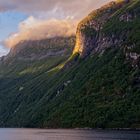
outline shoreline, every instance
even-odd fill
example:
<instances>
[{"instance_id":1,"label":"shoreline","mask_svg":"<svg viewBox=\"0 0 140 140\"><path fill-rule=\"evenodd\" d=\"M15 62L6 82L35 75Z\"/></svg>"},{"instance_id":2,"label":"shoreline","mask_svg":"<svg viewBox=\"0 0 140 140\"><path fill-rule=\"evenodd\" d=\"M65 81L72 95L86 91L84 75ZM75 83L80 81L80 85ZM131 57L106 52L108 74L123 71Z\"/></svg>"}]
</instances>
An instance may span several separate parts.
<instances>
[{"instance_id":1,"label":"shoreline","mask_svg":"<svg viewBox=\"0 0 140 140\"><path fill-rule=\"evenodd\" d=\"M91 131L96 130L94 131L99 130L101 130L108 131L106 130L111 131L140 131L140 128L33 128L19 127L0 127L0 129L33 129L48 130L84 130Z\"/></svg>"}]
</instances>

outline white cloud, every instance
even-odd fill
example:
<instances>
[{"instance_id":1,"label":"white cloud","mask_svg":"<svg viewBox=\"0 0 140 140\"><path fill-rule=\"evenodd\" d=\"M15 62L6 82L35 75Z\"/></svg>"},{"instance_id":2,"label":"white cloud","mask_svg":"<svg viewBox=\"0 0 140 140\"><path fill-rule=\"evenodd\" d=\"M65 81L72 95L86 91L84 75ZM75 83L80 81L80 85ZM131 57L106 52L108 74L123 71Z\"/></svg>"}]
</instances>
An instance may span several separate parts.
<instances>
[{"instance_id":1,"label":"white cloud","mask_svg":"<svg viewBox=\"0 0 140 140\"><path fill-rule=\"evenodd\" d=\"M68 19L60 20L55 19L45 20L41 20L37 19L32 16L29 17L29 18L19 24L19 32L13 34L3 42L6 44L4 45L10 48L14 46L20 42L20 41L27 40L35 40L47 38L51 38L57 36L70 36L75 34L77 25L77 21Z\"/></svg>"},{"instance_id":2,"label":"white cloud","mask_svg":"<svg viewBox=\"0 0 140 140\"><path fill-rule=\"evenodd\" d=\"M23 40L31 40L47 38L57 36L67 36L75 33L76 29L77 21L78 21L85 16L91 11L112 0L60 0L0 0L0 11L5 10L16 10L16 11L28 13L28 15L33 15L28 18L28 19L24 21L19 24L19 31L9 36L4 42L5 45L10 48L14 46L18 43Z\"/></svg>"}]
</instances>

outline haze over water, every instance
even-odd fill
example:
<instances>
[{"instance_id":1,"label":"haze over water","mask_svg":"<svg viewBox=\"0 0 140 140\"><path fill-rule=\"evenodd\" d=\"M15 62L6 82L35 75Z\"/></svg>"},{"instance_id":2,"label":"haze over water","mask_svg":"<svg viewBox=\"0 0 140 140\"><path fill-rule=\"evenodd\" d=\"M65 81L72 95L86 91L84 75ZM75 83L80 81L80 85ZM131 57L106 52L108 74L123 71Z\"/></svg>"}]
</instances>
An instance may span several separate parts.
<instances>
[{"instance_id":1,"label":"haze over water","mask_svg":"<svg viewBox=\"0 0 140 140\"><path fill-rule=\"evenodd\" d=\"M138 131L120 131L96 130L75 130L57 129L36 129L0 129L0 140L140 140L140 132Z\"/></svg>"}]
</instances>

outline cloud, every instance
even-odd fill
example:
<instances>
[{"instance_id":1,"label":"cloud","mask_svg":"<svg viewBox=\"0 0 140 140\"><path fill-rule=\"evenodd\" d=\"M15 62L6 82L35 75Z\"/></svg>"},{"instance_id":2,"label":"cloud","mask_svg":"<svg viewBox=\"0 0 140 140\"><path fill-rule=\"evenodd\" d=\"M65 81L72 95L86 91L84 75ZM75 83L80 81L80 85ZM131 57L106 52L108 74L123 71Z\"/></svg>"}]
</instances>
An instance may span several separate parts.
<instances>
[{"instance_id":1,"label":"cloud","mask_svg":"<svg viewBox=\"0 0 140 140\"><path fill-rule=\"evenodd\" d=\"M109 0L73 0L38 0L40 1L36 0L0 0L0 9L7 10L16 10L22 12L26 12L32 15L33 14L41 12L45 12L49 17L50 13L53 14L50 16L56 17L56 16L60 18L63 17L70 16L68 15L73 16L76 18L81 18L86 15L92 10L99 7L104 4L110 1L112 0Z\"/></svg>"},{"instance_id":2,"label":"cloud","mask_svg":"<svg viewBox=\"0 0 140 140\"><path fill-rule=\"evenodd\" d=\"M41 39L50 38L58 36L68 36L75 35L77 23L77 21L68 19L60 20L55 19L45 20L40 20L35 18L35 17L32 16L27 19L19 24L19 30L18 32L13 34L7 38L4 42L5 46L9 48L13 47L20 42L26 40L37 40Z\"/></svg>"},{"instance_id":3,"label":"cloud","mask_svg":"<svg viewBox=\"0 0 140 140\"><path fill-rule=\"evenodd\" d=\"M4 47L0 45L0 57L4 55L6 55L9 50L9 49Z\"/></svg>"},{"instance_id":4,"label":"cloud","mask_svg":"<svg viewBox=\"0 0 140 140\"><path fill-rule=\"evenodd\" d=\"M24 21L19 24L19 31L16 33L11 34L4 42L5 46L9 47L10 48L14 46L18 43L23 40L32 40L39 39L48 38L56 36L67 36L75 33L76 29L77 21L78 21L85 16L91 12L91 11L112 0L60 0L0 0L0 11L17 11L26 13L29 15L33 15L28 18L28 19Z\"/></svg>"}]
</instances>

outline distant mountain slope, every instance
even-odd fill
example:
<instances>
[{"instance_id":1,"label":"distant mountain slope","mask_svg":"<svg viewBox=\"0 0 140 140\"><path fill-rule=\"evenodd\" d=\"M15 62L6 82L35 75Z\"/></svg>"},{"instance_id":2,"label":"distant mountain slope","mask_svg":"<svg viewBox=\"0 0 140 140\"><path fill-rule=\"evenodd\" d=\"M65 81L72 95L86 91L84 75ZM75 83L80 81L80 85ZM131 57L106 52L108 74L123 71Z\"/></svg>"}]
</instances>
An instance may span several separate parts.
<instances>
[{"instance_id":1,"label":"distant mountain slope","mask_svg":"<svg viewBox=\"0 0 140 140\"><path fill-rule=\"evenodd\" d=\"M140 128L140 50L140 5L140 0L123 0L125 1L113 2L93 12L80 23L77 30L76 43L72 56L68 57L57 63L56 62L59 58L58 56L48 69L42 66L51 63L44 59L47 62L40 61L37 63L35 68L40 68L40 71L32 69L28 70L28 65L23 72L24 68L21 69L21 61L17 63L17 56L13 64L12 59L7 61L3 60L2 63L6 62L6 64L13 67L20 66L18 69L13 68L10 72L5 68L11 68L5 66L2 72L1 69L0 88L0 127L40 127L47 128L45 127L62 128L88 127L97 128ZM16 53L20 57L26 59L26 63L29 62L30 57L33 52L32 50L27 53L27 57L24 57L24 48L21 53ZM45 49L43 52L39 50L41 54L47 54L48 50ZM38 62L35 58L33 62ZM8 76L3 74L8 72Z\"/></svg>"},{"instance_id":2,"label":"distant mountain slope","mask_svg":"<svg viewBox=\"0 0 140 140\"><path fill-rule=\"evenodd\" d=\"M51 67L55 66L64 61L71 55L75 44L75 37L73 36L69 37L58 37L47 39L40 40L26 41L21 42L12 48L7 56L2 57L0 63L0 74L3 75L15 74L18 75L23 73L37 72L41 70L42 69L48 69Z\"/></svg>"},{"instance_id":3,"label":"distant mountain slope","mask_svg":"<svg viewBox=\"0 0 140 140\"><path fill-rule=\"evenodd\" d=\"M75 41L75 37L73 36L71 37L56 37L48 39L28 41L24 41L18 44L14 47L11 50L7 57L9 58L14 57L16 57L16 59L27 60L27 61L29 60L33 61L34 60L40 60L44 58L46 58L52 56L59 56L70 55L74 45Z\"/></svg>"}]
</instances>

